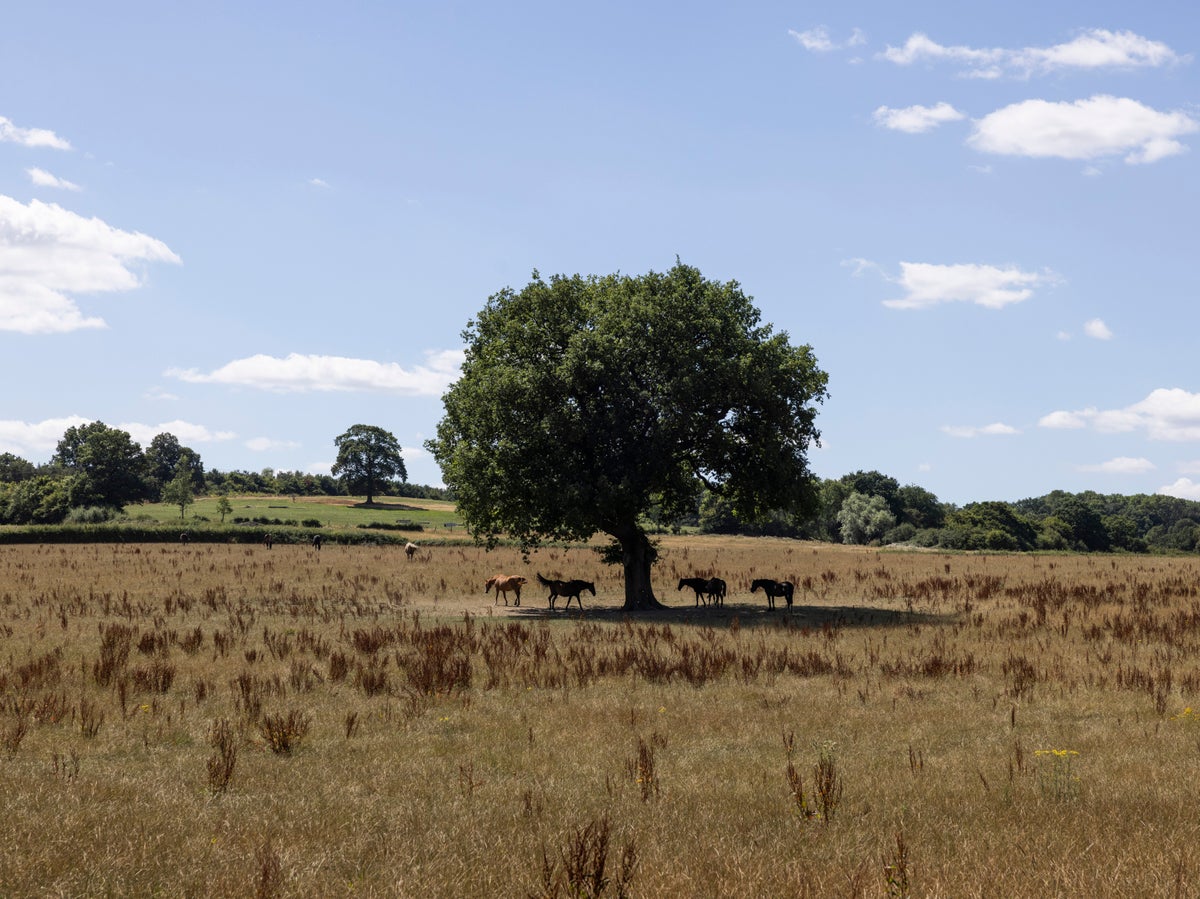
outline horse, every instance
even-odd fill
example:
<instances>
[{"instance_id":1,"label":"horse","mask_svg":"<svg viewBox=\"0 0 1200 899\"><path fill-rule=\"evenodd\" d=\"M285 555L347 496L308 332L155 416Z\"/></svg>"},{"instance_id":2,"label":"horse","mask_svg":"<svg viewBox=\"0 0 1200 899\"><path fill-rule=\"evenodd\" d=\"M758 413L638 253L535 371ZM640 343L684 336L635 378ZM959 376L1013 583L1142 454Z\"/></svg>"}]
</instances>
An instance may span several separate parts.
<instances>
[{"instance_id":1,"label":"horse","mask_svg":"<svg viewBox=\"0 0 1200 899\"><path fill-rule=\"evenodd\" d=\"M791 607L793 603L794 585L789 581L779 582L768 579L756 579L752 581L751 593L755 592L761 587L766 595L769 609L775 609L775 598L781 596L785 599L787 607Z\"/></svg>"},{"instance_id":2,"label":"horse","mask_svg":"<svg viewBox=\"0 0 1200 899\"><path fill-rule=\"evenodd\" d=\"M727 593L727 584L722 578L714 577L708 580L707 587L705 591L715 605L723 606L724 599Z\"/></svg>"},{"instance_id":3,"label":"horse","mask_svg":"<svg viewBox=\"0 0 1200 899\"><path fill-rule=\"evenodd\" d=\"M504 596L504 600L506 607L508 604L508 592L512 590L515 594L514 606L520 606L521 587L527 583L527 579L522 576L500 575L494 575L485 582L485 596L494 586L496 593L496 602L498 603L502 592Z\"/></svg>"},{"instance_id":4,"label":"horse","mask_svg":"<svg viewBox=\"0 0 1200 899\"><path fill-rule=\"evenodd\" d=\"M322 535L317 534L312 537L312 545L316 551L320 551L322 545L323 539Z\"/></svg>"},{"instance_id":5,"label":"horse","mask_svg":"<svg viewBox=\"0 0 1200 899\"><path fill-rule=\"evenodd\" d=\"M410 562L419 548L417 544L411 542L407 542L404 548L405 555Z\"/></svg>"},{"instance_id":6,"label":"horse","mask_svg":"<svg viewBox=\"0 0 1200 899\"><path fill-rule=\"evenodd\" d=\"M263 535L262 544L269 550L273 548L274 539L272 534L268 533Z\"/></svg>"},{"instance_id":7,"label":"horse","mask_svg":"<svg viewBox=\"0 0 1200 899\"><path fill-rule=\"evenodd\" d=\"M546 579L538 573L537 578L540 584L549 588L550 592L548 599L550 610L554 610L556 598L560 596L567 598L565 608L569 608L570 599L574 597L582 611L581 593L585 590L591 591L592 596L596 595L594 583L578 579L566 581Z\"/></svg>"},{"instance_id":8,"label":"horse","mask_svg":"<svg viewBox=\"0 0 1200 899\"><path fill-rule=\"evenodd\" d=\"M689 587L695 591L695 603L698 607L703 597L705 605L707 605L709 592L710 579L699 577L693 577L689 578L681 578L678 584L677 591L682 590L685 586Z\"/></svg>"},{"instance_id":9,"label":"horse","mask_svg":"<svg viewBox=\"0 0 1200 899\"><path fill-rule=\"evenodd\" d=\"M190 535L186 532L181 532L179 539L181 545L186 545L190 543Z\"/></svg>"}]
</instances>

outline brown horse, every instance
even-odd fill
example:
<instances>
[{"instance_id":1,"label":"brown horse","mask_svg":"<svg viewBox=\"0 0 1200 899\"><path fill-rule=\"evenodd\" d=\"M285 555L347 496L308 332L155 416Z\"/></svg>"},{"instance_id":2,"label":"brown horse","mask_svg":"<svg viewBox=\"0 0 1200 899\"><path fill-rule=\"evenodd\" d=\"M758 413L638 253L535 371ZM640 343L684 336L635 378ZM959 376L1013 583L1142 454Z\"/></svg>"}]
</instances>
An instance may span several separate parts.
<instances>
[{"instance_id":1,"label":"brown horse","mask_svg":"<svg viewBox=\"0 0 1200 899\"><path fill-rule=\"evenodd\" d=\"M520 606L521 587L527 583L527 579L522 576L500 575L494 575L485 582L485 595L494 588L496 592L496 602L498 603L502 593L504 594L504 600L506 607L508 604L508 592L513 591L515 595L514 606Z\"/></svg>"},{"instance_id":2,"label":"brown horse","mask_svg":"<svg viewBox=\"0 0 1200 899\"><path fill-rule=\"evenodd\" d=\"M769 609L775 609L775 598L781 596L785 599L788 608L792 607L793 601L794 585L789 581L779 582L768 579L756 579L752 581L751 594L761 587L766 595Z\"/></svg>"},{"instance_id":3,"label":"brown horse","mask_svg":"<svg viewBox=\"0 0 1200 899\"><path fill-rule=\"evenodd\" d=\"M568 581L547 579L537 573L537 579L541 585L548 587L550 591L548 599L550 610L554 610L556 599L561 596L566 598L566 604L563 608L568 608L572 597L574 597L582 611L581 593L585 590L590 591L592 595L596 596L595 583L577 579Z\"/></svg>"}]
</instances>

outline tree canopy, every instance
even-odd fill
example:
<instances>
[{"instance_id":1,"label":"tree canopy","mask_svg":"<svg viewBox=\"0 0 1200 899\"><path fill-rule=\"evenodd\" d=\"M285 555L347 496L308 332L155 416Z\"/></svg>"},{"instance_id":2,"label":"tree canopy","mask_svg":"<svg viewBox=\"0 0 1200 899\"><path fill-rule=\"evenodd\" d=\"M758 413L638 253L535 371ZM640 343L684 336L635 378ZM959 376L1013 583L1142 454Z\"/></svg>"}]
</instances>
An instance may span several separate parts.
<instances>
[{"instance_id":1,"label":"tree canopy","mask_svg":"<svg viewBox=\"0 0 1200 899\"><path fill-rule=\"evenodd\" d=\"M352 426L333 441L338 449L337 458L331 469L332 475L343 478L352 491L365 493L367 503L371 503L377 493L384 492L394 477L407 482L407 472L400 446L395 436L381 427L358 424Z\"/></svg>"},{"instance_id":2,"label":"tree canopy","mask_svg":"<svg viewBox=\"0 0 1200 899\"><path fill-rule=\"evenodd\" d=\"M520 292L507 288L493 295L462 335L468 347L461 376L444 397L445 413L434 439L427 442L474 536L492 545L505 532L529 548L545 540L584 540L601 531L613 538L608 559L624 564L626 609L658 606L649 578L654 551L640 519L654 504L666 518L692 512L701 486L721 496L742 520L756 520L776 509L812 509L816 493L807 462L808 446L817 439L816 405L825 399L827 378L808 346L792 346L787 334L760 323L760 313L737 283L706 280L697 269L678 263L669 272L636 276L555 276L546 281L537 274Z\"/></svg>"}]
</instances>

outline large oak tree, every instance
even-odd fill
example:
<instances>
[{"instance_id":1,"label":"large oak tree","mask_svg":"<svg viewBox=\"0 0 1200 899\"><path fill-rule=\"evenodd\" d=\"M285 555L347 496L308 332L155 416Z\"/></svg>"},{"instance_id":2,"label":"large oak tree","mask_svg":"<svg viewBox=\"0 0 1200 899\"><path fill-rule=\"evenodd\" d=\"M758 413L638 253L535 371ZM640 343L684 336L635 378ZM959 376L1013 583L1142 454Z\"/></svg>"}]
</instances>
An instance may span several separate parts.
<instances>
[{"instance_id":1,"label":"large oak tree","mask_svg":"<svg viewBox=\"0 0 1200 899\"><path fill-rule=\"evenodd\" d=\"M340 435L334 441L338 451L336 460L331 469L332 475L343 479L351 491L363 491L368 504L372 503L376 494L385 491L395 477L407 482L407 472L399 443L392 433L380 427L356 424Z\"/></svg>"},{"instance_id":2,"label":"large oak tree","mask_svg":"<svg viewBox=\"0 0 1200 899\"><path fill-rule=\"evenodd\" d=\"M827 375L818 368L810 346L793 346L786 335L760 323L760 313L736 282L720 283L705 279L697 269L678 263L670 271L639 276L555 276L547 282L537 275L520 291L505 289L494 295L463 333L467 349L461 377L444 397L445 411L435 438L427 442L457 500L459 511L477 538L491 545L504 533L530 548L545 540L585 540L600 532L612 537L609 558L624 565L626 609L658 607L649 575L656 554L642 524L644 512L657 503L666 517L692 511L701 484L727 498L741 519L754 520L773 508L810 509L816 493L807 463L808 446L818 438L815 405L826 397Z\"/></svg>"}]
</instances>

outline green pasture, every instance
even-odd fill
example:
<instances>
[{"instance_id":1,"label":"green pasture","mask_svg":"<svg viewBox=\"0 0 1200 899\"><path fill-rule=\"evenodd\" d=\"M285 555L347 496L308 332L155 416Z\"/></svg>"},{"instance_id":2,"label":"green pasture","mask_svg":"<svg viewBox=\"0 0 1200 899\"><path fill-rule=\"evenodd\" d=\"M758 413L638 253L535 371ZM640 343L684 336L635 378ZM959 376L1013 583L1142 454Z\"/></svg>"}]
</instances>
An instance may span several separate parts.
<instances>
[{"instance_id":1,"label":"green pasture","mask_svg":"<svg viewBox=\"0 0 1200 899\"><path fill-rule=\"evenodd\" d=\"M228 497L233 510L225 515L225 524L233 524L235 519L265 519L270 523L279 522L284 526L302 526L304 522L319 521L321 528L354 529L373 524L396 526L419 525L428 536L466 536L453 502L448 501L384 497L367 506L364 497L302 497L247 495ZM124 512L130 521L193 527L221 523L221 515L217 508L218 496L197 498L181 519L179 506L162 503L130 504Z\"/></svg>"}]
</instances>

